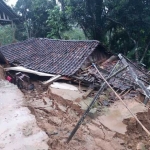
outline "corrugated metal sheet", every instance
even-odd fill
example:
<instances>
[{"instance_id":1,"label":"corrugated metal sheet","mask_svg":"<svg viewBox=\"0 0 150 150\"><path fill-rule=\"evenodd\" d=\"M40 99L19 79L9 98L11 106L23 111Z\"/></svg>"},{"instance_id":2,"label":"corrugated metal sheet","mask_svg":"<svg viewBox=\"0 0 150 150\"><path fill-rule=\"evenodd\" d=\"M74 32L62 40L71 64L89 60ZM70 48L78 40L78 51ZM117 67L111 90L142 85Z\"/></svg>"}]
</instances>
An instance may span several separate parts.
<instances>
[{"instance_id":1,"label":"corrugated metal sheet","mask_svg":"<svg viewBox=\"0 0 150 150\"><path fill-rule=\"evenodd\" d=\"M0 51L4 56L9 63L18 62L20 63L20 65L30 69L36 70L41 72L45 72L47 73L64 75L69 76L73 75L81 66L84 62L100 43L98 42L100 41L68 41L60 40L42 39L38 39L34 38L26 41L13 44L6 46L0 47Z\"/></svg>"}]
</instances>

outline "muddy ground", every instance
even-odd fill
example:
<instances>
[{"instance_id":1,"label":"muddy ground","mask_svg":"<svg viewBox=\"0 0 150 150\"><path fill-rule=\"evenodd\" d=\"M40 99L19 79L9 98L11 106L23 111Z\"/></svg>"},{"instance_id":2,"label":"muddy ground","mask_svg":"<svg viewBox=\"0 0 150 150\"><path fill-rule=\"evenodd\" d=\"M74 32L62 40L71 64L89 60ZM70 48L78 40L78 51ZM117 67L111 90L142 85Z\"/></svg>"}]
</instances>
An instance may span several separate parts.
<instances>
[{"instance_id":1,"label":"muddy ground","mask_svg":"<svg viewBox=\"0 0 150 150\"><path fill-rule=\"evenodd\" d=\"M34 83L36 88L34 91L27 91L23 90L26 100L26 104L31 111L35 116L38 124L46 133L49 137L48 145L50 150L89 150L125 150L129 149L136 150L142 142L146 148L146 150L150 150L150 139L141 128L133 118L125 119L124 122L127 126L127 131L125 135L119 134L115 132L110 130L101 124L97 117L93 118L87 117L69 144L65 143L72 130L80 118L82 113L75 108L67 105L65 102L58 101L55 99L50 99L49 94L46 89L42 87L39 83ZM146 111L137 115L140 120L147 128L150 132L150 118Z\"/></svg>"}]
</instances>

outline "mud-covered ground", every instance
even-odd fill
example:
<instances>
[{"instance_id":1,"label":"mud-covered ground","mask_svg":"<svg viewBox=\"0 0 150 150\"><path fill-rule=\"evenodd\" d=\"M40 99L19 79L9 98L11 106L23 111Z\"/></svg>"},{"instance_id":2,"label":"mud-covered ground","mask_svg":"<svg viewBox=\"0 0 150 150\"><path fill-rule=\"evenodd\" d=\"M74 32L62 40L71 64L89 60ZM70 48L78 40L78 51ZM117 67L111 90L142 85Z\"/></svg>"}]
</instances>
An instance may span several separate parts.
<instances>
[{"instance_id":1,"label":"mud-covered ground","mask_svg":"<svg viewBox=\"0 0 150 150\"><path fill-rule=\"evenodd\" d=\"M139 145L142 145L146 148L142 150L150 150L150 136L148 136L148 135L137 122L134 118L128 118L130 119L126 119L123 121L127 126L127 131L125 135L125 136L117 134L116 135L117 137L122 138L125 142L124 144L128 146L128 148L132 149L135 150L133 149L138 149ZM144 126L148 129L149 132L150 130L150 110L147 112L142 112L137 114L138 119L139 119Z\"/></svg>"},{"instance_id":2,"label":"mud-covered ground","mask_svg":"<svg viewBox=\"0 0 150 150\"><path fill-rule=\"evenodd\" d=\"M98 119L97 117L93 119L87 117L69 144L66 143L68 137L78 121L82 115L81 111L78 111L72 107L68 106L64 101L63 103L54 99L50 99L49 94L46 89L39 85L41 84L34 83L36 88L34 91L23 91L26 99L27 105L31 111L36 117L38 125L44 130L49 137L48 145L50 150L89 150L118 150L137 149L137 145L142 142L148 150L150 146L150 139L133 118L127 119L123 121L127 126L127 131L125 135L119 134L104 127ZM149 116L146 112L144 113L138 113L138 117L145 126L150 132L150 120Z\"/></svg>"}]
</instances>

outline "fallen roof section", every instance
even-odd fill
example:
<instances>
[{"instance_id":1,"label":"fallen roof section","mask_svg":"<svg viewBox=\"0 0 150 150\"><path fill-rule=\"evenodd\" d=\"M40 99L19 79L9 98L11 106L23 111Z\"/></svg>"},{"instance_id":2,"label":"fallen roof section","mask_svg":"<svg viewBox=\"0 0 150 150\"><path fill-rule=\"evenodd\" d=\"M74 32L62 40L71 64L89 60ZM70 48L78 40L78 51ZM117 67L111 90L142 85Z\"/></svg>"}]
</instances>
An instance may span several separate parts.
<instances>
[{"instance_id":1,"label":"fallen roof section","mask_svg":"<svg viewBox=\"0 0 150 150\"><path fill-rule=\"evenodd\" d=\"M0 51L8 62L11 63L17 62L18 63L26 68L39 71L39 72L43 72L52 74L56 74L70 76L74 74L82 65L85 61L92 53L100 43L99 41L92 40L82 41L78 41L72 40L68 41L64 40L56 40L46 39L48 38L42 39L33 38L22 42L20 42L5 46L1 47L0 46Z\"/></svg>"}]
</instances>

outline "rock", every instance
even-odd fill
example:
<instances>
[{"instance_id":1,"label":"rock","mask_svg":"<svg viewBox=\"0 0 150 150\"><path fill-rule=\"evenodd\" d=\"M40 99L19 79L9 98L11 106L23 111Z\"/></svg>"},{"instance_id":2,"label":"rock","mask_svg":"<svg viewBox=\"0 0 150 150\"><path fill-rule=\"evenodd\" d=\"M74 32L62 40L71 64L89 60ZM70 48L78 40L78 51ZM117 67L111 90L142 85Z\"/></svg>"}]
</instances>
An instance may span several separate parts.
<instances>
[{"instance_id":1,"label":"rock","mask_svg":"<svg viewBox=\"0 0 150 150\"><path fill-rule=\"evenodd\" d=\"M81 111L80 102L81 102L83 98L82 97L84 93L82 93L79 91L75 91L63 89L57 89L50 87L47 92L47 96L48 95L50 99L55 100L55 103L59 103L60 105L69 107L74 110L78 112L79 113L83 113L82 109ZM62 108L64 112L65 111L64 108L60 107L61 110Z\"/></svg>"},{"instance_id":2,"label":"rock","mask_svg":"<svg viewBox=\"0 0 150 150\"><path fill-rule=\"evenodd\" d=\"M100 101L107 100L108 98L104 95L100 95L99 97Z\"/></svg>"},{"instance_id":3,"label":"rock","mask_svg":"<svg viewBox=\"0 0 150 150\"><path fill-rule=\"evenodd\" d=\"M49 87L48 91L48 95L49 95L51 99L56 99L54 98L60 97L64 100L73 101L77 100L78 98L82 99L83 93L82 93L79 91L74 91L66 89L60 89Z\"/></svg>"},{"instance_id":4,"label":"rock","mask_svg":"<svg viewBox=\"0 0 150 150\"><path fill-rule=\"evenodd\" d=\"M22 130L24 131L22 131L24 136L29 136L33 134L33 132L32 128L28 127L27 127Z\"/></svg>"},{"instance_id":5,"label":"rock","mask_svg":"<svg viewBox=\"0 0 150 150\"><path fill-rule=\"evenodd\" d=\"M137 121L136 120L135 118L131 118L129 122L129 125L135 126Z\"/></svg>"},{"instance_id":6,"label":"rock","mask_svg":"<svg viewBox=\"0 0 150 150\"><path fill-rule=\"evenodd\" d=\"M93 120L96 116L97 110L97 108L93 108L93 110L92 108L88 114L88 116L92 118Z\"/></svg>"},{"instance_id":7,"label":"rock","mask_svg":"<svg viewBox=\"0 0 150 150\"><path fill-rule=\"evenodd\" d=\"M53 123L57 125L57 126L61 125L62 121L57 117L52 117L54 116L50 117L48 121L49 123Z\"/></svg>"},{"instance_id":8,"label":"rock","mask_svg":"<svg viewBox=\"0 0 150 150\"><path fill-rule=\"evenodd\" d=\"M145 145L141 142L137 144L136 150L146 150Z\"/></svg>"},{"instance_id":9,"label":"rock","mask_svg":"<svg viewBox=\"0 0 150 150\"><path fill-rule=\"evenodd\" d=\"M43 126L44 129L46 133L50 136L55 134L59 134L58 133L55 126L52 125L48 123L44 123Z\"/></svg>"},{"instance_id":10,"label":"rock","mask_svg":"<svg viewBox=\"0 0 150 150\"><path fill-rule=\"evenodd\" d=\"M83 112L87 109L91 102L92 102L93 98L88 98L84 100L83 100L78 104L81 108L82 112ZM96 114L97 110L97 106L96 103L93 107L95 108L92 108L88 114L91 118L94 118Z\"/></svg>"},{"instance_id":11,"label":"rock","mask_svg":"<svg viewBox=\"0 0 150 150\"><path fill-rule=\"evenodd\" d=\"M67 110L68 109L64 106L59 104L57 104L59 109L63 112L66 112Z\"/></svg>"}]
</instances>

